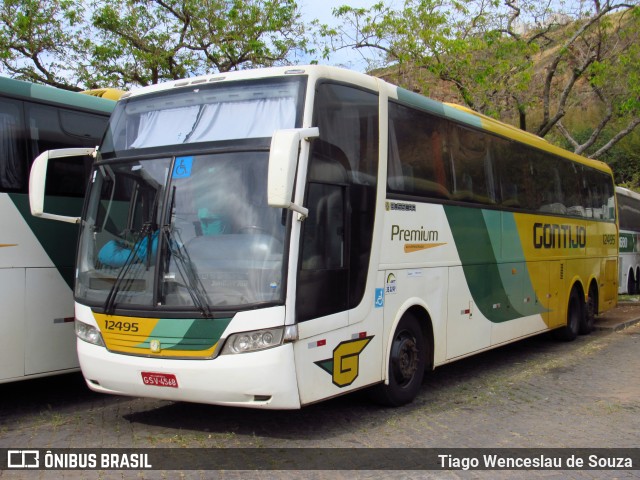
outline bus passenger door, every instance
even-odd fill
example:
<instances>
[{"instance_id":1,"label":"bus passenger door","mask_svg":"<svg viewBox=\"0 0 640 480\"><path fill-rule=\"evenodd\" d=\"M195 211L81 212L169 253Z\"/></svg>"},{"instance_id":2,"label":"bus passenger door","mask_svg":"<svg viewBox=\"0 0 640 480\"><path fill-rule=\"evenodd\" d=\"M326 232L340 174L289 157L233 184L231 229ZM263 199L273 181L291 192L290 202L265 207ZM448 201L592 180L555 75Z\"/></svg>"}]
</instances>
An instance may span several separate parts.
<instances>
[{"instance_id":1,"label":"bus passenger door","mask_svg":"<svg viewBox=\"0 0 640 480\"><path fill-rule=\"evenodd\" d=\"M296 372L301 401L305 404L362 387L380 380L381 336L372 330L381 326L381 308L374 317L369 314L373 304L373 298L364 299L368 281L376 204L378 162L379 100L375 93L322 80L316 86L314 105L314 123L319 129L319 137L311 139L304 202L309 214L302 224L295 305L295 313L300 340L295 345Z\"/></svg>"},{"instance_id":2,"label":"bus passenger door","mask_svg":"<svg viewBox=\"0 0 640 480\"><path fill-rule=\"evenodd\" d=\"M345 231L345 186L326 183L308 182L306 204L310 213L303 223L300 247L300 259L297 282L296 307L296 319L299 324L299 337L305 339L295 344L296 370L301 402L305 404L339 393L333 389L343 382L334 383L334 372L337 379L341 365L334 366L334 350L344 339L344 327L348 327L348 285L349 273L346 258Z\"/></svg>"},{"instance_id":3,"label":"bus passenger door","mask_svg":"<svg viewBox=\"0 0 640 480\"><path fill-rule=\"evenodd\" d=\"M308 183L306 204L309 209L309 215L302 227L300 259L297 282L296 309L300 340L295 345L296 372L301 402L306 404L339 394L372 383L371 370L380 376L380 368L373 368L371 360L379 357L379 338L375 338L376 348L372 346L373 335L359 326L349 328L350 258L348 250L351 223L347 217L347 186L315 182Z\"/></svg>"}]
</instances>

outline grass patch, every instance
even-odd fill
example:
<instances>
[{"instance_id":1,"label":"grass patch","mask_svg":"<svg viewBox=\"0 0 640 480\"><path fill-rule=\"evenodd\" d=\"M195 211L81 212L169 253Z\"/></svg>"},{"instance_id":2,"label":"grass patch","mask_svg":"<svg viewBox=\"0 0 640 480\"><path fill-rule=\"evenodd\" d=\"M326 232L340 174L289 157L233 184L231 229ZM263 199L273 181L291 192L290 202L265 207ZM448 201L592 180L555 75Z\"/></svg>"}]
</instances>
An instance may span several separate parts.
<instances>
[{"instance_id":1,"label":"grass patch","mask_svg":"<svg viewBox=\"0 0 640 480\"><path fill-rule=\"evenodd\" d=\"M626 295L619 295L618 297L618 301L621 302L639 302L640 304L640 295L628 295L624 294Z\"/></svg>"}]
</instances>

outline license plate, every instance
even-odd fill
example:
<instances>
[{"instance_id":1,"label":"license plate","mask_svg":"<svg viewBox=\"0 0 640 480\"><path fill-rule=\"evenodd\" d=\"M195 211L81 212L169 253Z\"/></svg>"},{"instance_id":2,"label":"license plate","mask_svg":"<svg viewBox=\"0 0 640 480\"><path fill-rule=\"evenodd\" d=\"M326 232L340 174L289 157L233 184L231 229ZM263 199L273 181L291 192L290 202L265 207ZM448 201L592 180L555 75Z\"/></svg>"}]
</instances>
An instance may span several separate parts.
<instances>
[{"instance_id":1,"label":"license plate","mask_svg":"<svg viewBox=\"0 0 640 480\"><path fill-rule=\"evenodd\" d=\"M146 385L163 387L178 388L178 384L176 376L173 374L160 373L146 372L141 372L143 383Z\"/></svg>"}]
</instances>

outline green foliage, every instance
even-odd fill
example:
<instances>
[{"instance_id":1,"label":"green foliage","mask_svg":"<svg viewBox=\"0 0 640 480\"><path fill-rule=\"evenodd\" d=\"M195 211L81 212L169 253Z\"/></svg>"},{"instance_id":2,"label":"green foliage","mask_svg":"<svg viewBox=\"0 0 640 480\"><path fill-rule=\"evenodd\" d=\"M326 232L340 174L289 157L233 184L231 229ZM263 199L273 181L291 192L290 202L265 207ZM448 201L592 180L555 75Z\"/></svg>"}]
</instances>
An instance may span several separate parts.
<instances>
[{"instance_id":1,"label":"green foliage","mask_svg":"<svg viewBox=\"0 0 640 480\"><path fill-rule=\"evenodd\" d=\"M615 183L635 191L640 191L640 133L635 133L628 136L609 150L601 159L610 165L614 173Z\"/></svg>"},{"instance_id":2,"label":"green foliage","mask_svg":"<svg viewBox=\"0 0 640 480\"><path fill-rule=\"evenodd\" d=\"M13 76L72 89L106 86L127 88L134 85L146 85L203 73L291 63L295 56L307 52L307 40L296 2L292 0L113 0L106 2L95 0L5 0L0 9L0 58L2 70Z\"/></svg>"},{"instance_id":3,"label":"green foliage","mask_svg":"<svg viewBox=\"0 0 640 480\"><path fill-rule=\"evenodd\" d=\"M81 8L75 0L59 0L54 2L45 0L4 0L0 5L0 66L13 77L34 82L39 82L70 89L78 89L75 85L66 82L69 62L68 52L77 45L75 38L82 19L80 14Z\"/></svg>"},{"instance_id":4,"label":"green foliage","mask_svg":"<svg viewBox=\"0 0 640 480\"><path fill-rule=\"evenodd\" d=\"M636 153L627 144L637 145L633 133L640 121L640 0L584 1L575 12L568 3L531 0L404 0L397 9L381 1L366 9L344 5L332 11L339 25L302 24L296 1L292 0L31 0L4 0L0 7L0 71L11 76L70 89L110 86L126 88L212 72L294 63L303 57L306 61L329 60L334 52L345 49L365 53L370 68L404 87L447 101L453 101L546 137L584 155L606 159L614 166L621 182L634 182Z\"/></svg>"},{"instance_id":5,"label":"green foliage","mask_svg":"<svg viewBox=\"0 0 640 480\"><path fill-rule=\"evenodd\" d=\"M371 10L343 7L336 12L343 21L342 27L324 33L331 36L331 44L346 48L375 48L385 53L385 69L377 70L378 74L389 77L407 88L448 101L456 101L480 112L515 124L544 137L555 138L556 131L572 151L591 156L602 156L640 123L640 19L638 1L581 2L577 13L560 3L525 0L471 0L464 2L453 0L406 0L398 10L378 6ZM574 112L581 112L588 103L595 121L590 126L590 135L579 141L580 126L574 127L567 119ZM555 4L561 10L551 10Z\"/></svg>"}]
</instances>

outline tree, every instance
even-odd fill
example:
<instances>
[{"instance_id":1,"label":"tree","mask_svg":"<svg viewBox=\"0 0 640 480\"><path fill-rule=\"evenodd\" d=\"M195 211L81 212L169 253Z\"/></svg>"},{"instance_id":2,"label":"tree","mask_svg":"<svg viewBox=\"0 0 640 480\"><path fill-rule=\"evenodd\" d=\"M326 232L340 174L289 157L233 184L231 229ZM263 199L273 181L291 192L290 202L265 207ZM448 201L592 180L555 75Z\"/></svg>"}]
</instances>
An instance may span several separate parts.
<instances>
[{"instance_id":1,"label":"tree","mask_svg":"<svg viewBox=\"0 0 640 480\"><path fill-rule=\"evenodd\" d=\"M94 0L6 0L0 9L0 46L4 54L0 59L2 70L16 77L74 90L104 86L129 87L142 86L204 73L291 63L297 52L305 52L307 42L297 5L294 0L113 0L109 2Z\"/></svg>"},{"instance_id":2,"label":"tree","mask_svg":"<svg viewBox=\"0 0 640 480\"><path fill-rule=\"evenodd\" d=\"M0 7L0 63L2 70L16 78L73 90L80 90L73 80L69 80L70 68L69 54L76 46L76 35L82 23L81 10L75 0L59 0L55 1L39 0L4 0Z\"/></svg>"},{"instance_id":3,"label":"tree","mask_svg":"<svg viewBox=\"0 0 640 480\"><path fill-rule=\"evenodd\" d=\"M99 41L86 39L90 56L86 58L82 78L86 83L95 78L101 83L121 82L127 85L147 85L157 83L161 80L176 79L208 72L222 72L237 69L286 63L290 54L305 45L304 33L296 3L292 0L116 0L106 4L96 1L92 23L99 33Z\"/></svg>"},{"instance_id":4,"label":"tree","mask_svg":"<svg viewBox=\"0 0 640 480\"><path fill-rule=\"evenodd\" d=\"M593 1L594 8L590 15L573 23L568 30L568 38L561 37L547 67L543 87L543 117L536 133L544 137L554 126L574 148L575 152L581 154L591 152L589 156L597 158L604 154L615 144L634 130L640 122L640 55L638 29L640 25L640 7L624 3ZM562 122L569 108L579 107L586 97L600 114L591 134L585 141L579 142L574 134ZM601 135L612 127L616 128L605 143L598 146ZM587 92L580 92L581 85ZM623 12L614 15L617 9Z\"/></svg>"},{"instance_id":5,"label":"tree","mask_svg":"<svg viewBox=\"0 0 640 480\"><path fill-rule=\"evenodd\" d=\"M334 11L334 16L343 21L338 28L330 29L325 26L322 32L334 48L376 49L384 54L385 69L378 73L402 85L440 99L460 102L482 113L515 123L521 128L557 141L561 135L576 152L594 157L602 155L640 123L640 55L638 37L640 29L640 8L637 0L631 2L584 0L575 8L551 9L552 1L545 3L527 0L406 0L402 9L394 10L381 3L369 9L356 9L345 6ZM592 118L592 134L580 143L570 122L566 121L568 114L585 107L588 102ZM584 125L574 127L583 132Z\"/></svg>"}]
</instances>

